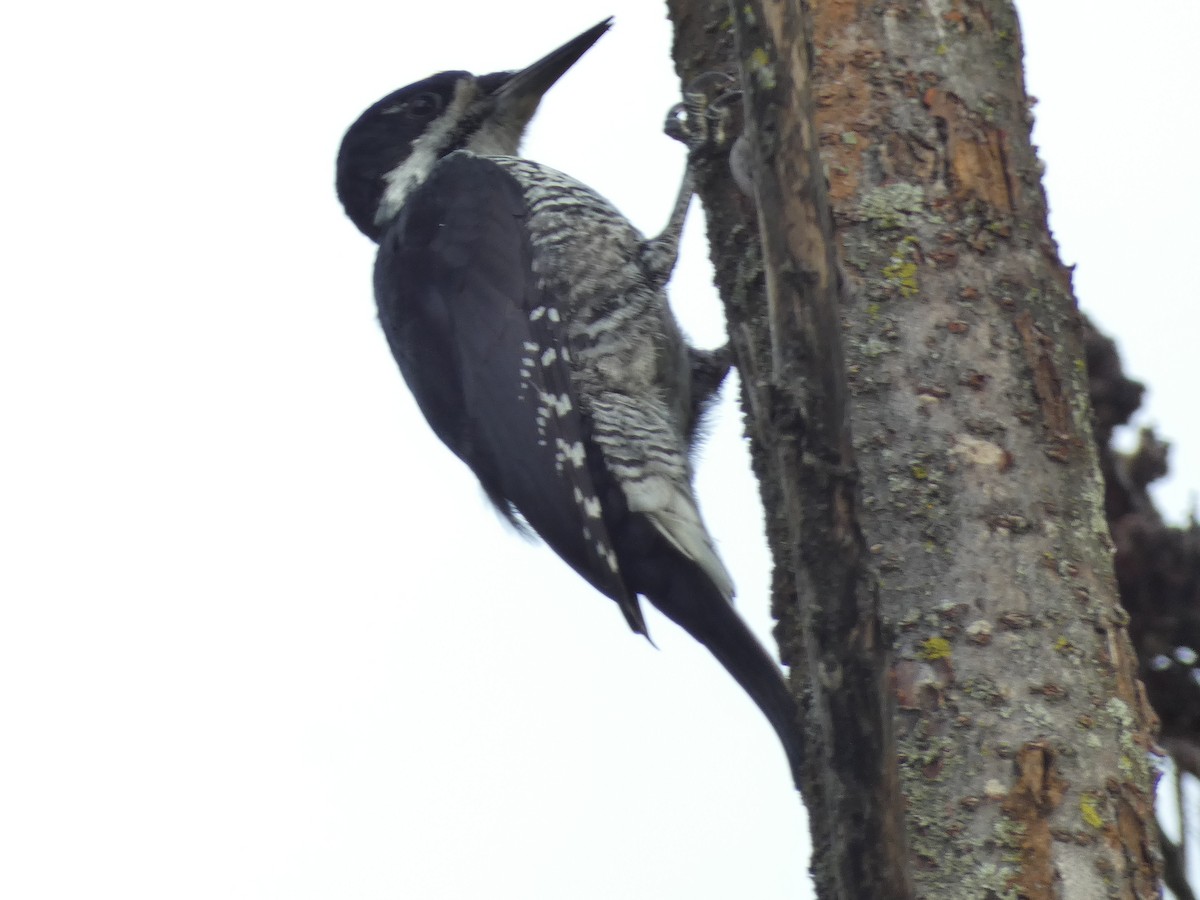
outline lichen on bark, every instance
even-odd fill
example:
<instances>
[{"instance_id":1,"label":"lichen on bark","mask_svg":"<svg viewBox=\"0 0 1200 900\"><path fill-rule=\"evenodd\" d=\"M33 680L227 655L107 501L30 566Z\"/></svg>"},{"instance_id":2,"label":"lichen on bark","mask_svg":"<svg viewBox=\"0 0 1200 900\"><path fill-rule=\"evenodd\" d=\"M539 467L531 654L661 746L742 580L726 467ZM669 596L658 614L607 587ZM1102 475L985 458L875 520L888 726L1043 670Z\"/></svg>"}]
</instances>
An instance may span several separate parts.
<instances>
[{"instance_id":1,"label":"lichen on bark","mask_svg":"<svg viewBox=\"0 0 1200 900\"><path fill-rule=\"evenodd\" d=\"M814 811L814 872L825 897L864 874L820 856L845 854L846 832L862 823L828 822L857 789L888 798L888 765L903 795L901 848L916 897L1157 897L1156 857L1146 833L1153 818L1147 711L1116 590L1088 389L1081 324L1067 272L1050 235L1021 72L1020 33L1014 10L1007 0L948 0L867 5L847 0L736 5L669 3L677 29L676 57L683 81L740 59L762 166L770 166L784 189L765 214L732 191L715 167L702 180L714 257L746 390L748 420L777 564L775 602L783 651L806 701L818 767L853 729L835 713L839 698L812 676L836 663L839 690L857 691L870 716L872 665L887 659L888 702L868 744L894 754L873 778L830 789L827 772L812 772L806 798ZM773 232L793 203L809 203L803 167L789 178L808 139L818 144L829 190L822 192L846 285L838 311L841 354L815 350L800 338L782 349L800 361L780 368L779 304L796 302L801 323L822 280L792 260L783 276L772 270L778 246L821 246L811 235ZM853 442L841 457L853 478L845 513L865 538L874 576L793 542L821 540L804 531L823 508L796 500L777 452L781 427L794 434L803 461L810 425L831 403L843 404ZM870 622L877 612L881 656L819 629L834 621ZM824 588L835 571L853 574L858 619L839 617ZM758 103L801 82L812 104L805 123L787 101ZM734 48L730 26L760 31ZM766 248L766 271L756 265L756 229ZM813 359L842 369L804 376ZM780 389L780 372L799 377L800 390ZM837 374L831 397L811 397Z\"/></svg>"}]
</instances>

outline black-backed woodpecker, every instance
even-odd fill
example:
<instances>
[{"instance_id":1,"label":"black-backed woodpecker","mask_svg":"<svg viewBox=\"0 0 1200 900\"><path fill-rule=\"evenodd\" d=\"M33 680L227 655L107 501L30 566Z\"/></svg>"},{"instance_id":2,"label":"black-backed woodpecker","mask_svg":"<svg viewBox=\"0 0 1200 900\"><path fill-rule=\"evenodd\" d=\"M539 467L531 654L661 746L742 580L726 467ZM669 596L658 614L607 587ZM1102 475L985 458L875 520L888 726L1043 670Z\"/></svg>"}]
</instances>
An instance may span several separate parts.
<instances>
[{"instance_id":1,"label":"black-backed woodpecker","mask_svg":"<svg viewBox=\"0 0 1200 900\"><path fill-rule=\"evenodd\" d=\"M543 95L611 26L607 19L523 70L478 76L460 70L441 73L389 94L366 110L345 135L337 161L337 191L350 220L379 246L374 279L380 322L396 361L433 431L475 473L491 502L517 527L535 532L584 579L617 603L633 631L647 634L638 599L642 595L709 649L766 714L783 744L796 780L802 753L794 702L777 666L732 608L734 586L697 509L691 460L700 419L728 369L727 354L690 348L668 306L664 288L677 258L679 236L692 191L687 177L665 233L649 241L600 195L558 171L518 156L519 142Z\"/></svg>"}]
</instances>

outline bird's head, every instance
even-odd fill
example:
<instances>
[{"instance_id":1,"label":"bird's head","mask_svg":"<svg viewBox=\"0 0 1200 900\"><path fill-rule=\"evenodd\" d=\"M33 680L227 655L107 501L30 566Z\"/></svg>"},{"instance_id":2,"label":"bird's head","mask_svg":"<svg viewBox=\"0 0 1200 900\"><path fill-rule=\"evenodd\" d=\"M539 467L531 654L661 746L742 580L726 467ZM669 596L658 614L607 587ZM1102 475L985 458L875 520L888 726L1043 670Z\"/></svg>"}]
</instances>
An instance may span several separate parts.
<instances>
[{"instance_id":1,"label":"bird's head","mask_svg":"<svg viewBox=\"0 0 1200 900\"><path fill-rule=\"evenodd\" d=\"M460 149L484 155L516 155L522 135L544 94L610 27L611 19L597 24L523 70L478 76L462 71L443 72L393 92L369 107L346 132L337 160L337 192L349 217L363 233L377 242L411 192L423 182L440 159Z\"/></svg>"}]
</instances>

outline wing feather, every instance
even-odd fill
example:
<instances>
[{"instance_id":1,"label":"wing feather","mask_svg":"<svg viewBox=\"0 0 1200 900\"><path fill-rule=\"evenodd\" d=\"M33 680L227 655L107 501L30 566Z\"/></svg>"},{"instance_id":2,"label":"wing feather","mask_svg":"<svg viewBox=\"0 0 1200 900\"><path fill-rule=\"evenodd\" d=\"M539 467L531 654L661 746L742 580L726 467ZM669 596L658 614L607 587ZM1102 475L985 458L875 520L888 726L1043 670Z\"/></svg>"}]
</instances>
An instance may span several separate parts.
<instances>
[{"instance_id":1,"label":"wing feather","mask_svg":"<svg viewBox=\"0 0 1200 900\"><path fill-rule=\"evenodd\" d=\"M618 603L634 631L646 633L640 609L622 574L608 530L597 483L609 477L587 438L588 423L571 379L569 341L559 300L537 282L526 223L528 212L520 185L494 161L458 152L440 162L424 185L413 193L381 241L374 279L381 323L404 377L433 430L476 474L489 498L511 520L516 513L585 579Z\"/></svg>"}]
</instances>

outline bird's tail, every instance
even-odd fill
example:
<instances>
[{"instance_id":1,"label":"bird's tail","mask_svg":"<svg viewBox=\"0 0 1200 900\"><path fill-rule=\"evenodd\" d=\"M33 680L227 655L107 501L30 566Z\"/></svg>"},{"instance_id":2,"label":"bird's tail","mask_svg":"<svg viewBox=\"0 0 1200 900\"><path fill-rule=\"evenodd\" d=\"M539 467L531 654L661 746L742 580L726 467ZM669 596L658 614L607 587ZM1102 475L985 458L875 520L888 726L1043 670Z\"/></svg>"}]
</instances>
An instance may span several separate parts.
<instances>
[{"instance_id":1,"label":"bird's tail","mask_svg":"<svg viewBox=\"0 0 1200 900\"><path fill-rule=\"evenodd\" d=\"M794 783L799 789L803 756L803 744L796 701L784 680L779 667L733 608L695 566L686 566L689 577L676 577L661 595L648 597L663 613L682 627L709 650L758 706L775 730L786 754Z\"/></svg>"}]
</instances>

